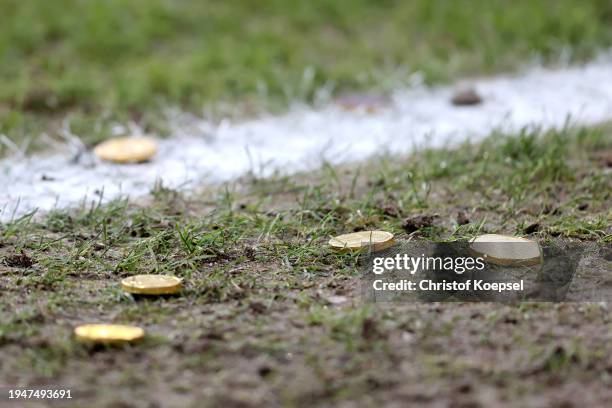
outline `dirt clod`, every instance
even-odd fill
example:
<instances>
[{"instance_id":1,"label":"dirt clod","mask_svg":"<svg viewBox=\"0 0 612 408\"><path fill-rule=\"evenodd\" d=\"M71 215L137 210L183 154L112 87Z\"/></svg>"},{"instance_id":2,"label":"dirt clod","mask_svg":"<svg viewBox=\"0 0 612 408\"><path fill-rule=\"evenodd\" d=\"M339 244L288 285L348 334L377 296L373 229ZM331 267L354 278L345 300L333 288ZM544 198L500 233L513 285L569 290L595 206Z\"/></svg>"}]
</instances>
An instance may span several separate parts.
<instances>
[{"instance_id":1,"label":"dirt clod","mask_svg":"<svg viewBox=\"0 0 612 408\"><path fill-rule=\"evenodd\" d=\"M266 312L267 308L262 302L252 301L249 305L250 308L254 313L259 314Z\"/></svg>"},{"instance_id":2,"label":"dirt clod","mask_svg":"<svg viewBox=\"0 0 612 408\"><path fill-rule=\"evenodd\" d=\"M536 222L531 224L526 227L525 226L524 232L527 234L532 234L540 230L540 224Z\"/></svg>"},{"instance_id":3,"label":"dirt clod","mask_svg":"<svg viewBox=\"0 0 612 408\"><path fill-rule=\"evenodd\" d=\"M462 382L457 386L456 390L458 393L465 394L470 393L472 390L472 385L468 382Z\"/></svg>"},{"instance_id":4,"label":"dirt clod","mask_svg":"<svg viewBox=\"0 0 612 408\"><path fill-rule=\"evenodd\" d=\"M259 366L258 373L262 378L268 377L271 373L272 375L273 369L270 367L265 365L260 367Z\"/></svg>"},{"instance_id":5,"label":"dirt clod","mask_svg":"<svg viewBox=\"0 0 612 408\"><path fill-rule=\"evenodd\" d=\"M604 150L593 153L592 157L603 166L606 167L612 167L612 150Z\"/></svg>"},{"instance_id":6,"label":"dirt clod","mask_svg":"<svg viewBox=\"0 0 612 408\"><path fill-rule=\"evenodd\" d=\"M29 257L23 250L19 253L16 253L12 255L7 256L4 260L4 265L11 267L30 268L34 263L31 257Z\"/></svg>"},{"instance_id":7,"label":"dirt clod","mask_svg":"<svg viewBox=\"0 0 612 408\"><path fill-rule=\"evenodd\" d=\"M456 91L452 97L451 103L456 106L471 106L481 104L483 100L481 96L477 92L474 88L469 88L465 89L461 89Z\"/></svg>"},{"instance_id":8,"label":"dirt clod","mask_svg":"<svg viewBox=\"0 0 612 408\"><path fill-rule=\"evenodd\" d=\"M386 215L393 218L399 217L401 214L401 210L397 205L393 204L386 204L381 207L381 212Z\"/></svg>"},{"instance_id":9,"label":"dirt clod","mask_svg":"<svg viewBox=\"0 0 612 408\"><path fill-rule=\"evenodd\" d=\"M459 225L464 225L469 224L470 220L467 214L463 211L459 211L457 214L456 219L456 223Z\"/></svg>"},{"instance_id":10,"label":"dirt clod","mask_svg":"<svg viewBox=\"0 0 612 408\"><path fill-rule=\"evenodd\" d=\"M406 218L403 222L403 228L407 233L411 233L420 230L420 229L429 227L433 225L434 219L438 216L434 215L424 214L416 215Z\"/></svg>"},{"instance_id":11,"label":"dirt clod","mask_svg":"<svg viewBox=\"0 0 612 408\"><path fill-rule=\"evenodd\" d=\"M362 337L367 340L375 340L384 338L383 334L380 330L378 323L372 318L367 318L363 321L362 330Z\"/></svg>"}]
</instances>

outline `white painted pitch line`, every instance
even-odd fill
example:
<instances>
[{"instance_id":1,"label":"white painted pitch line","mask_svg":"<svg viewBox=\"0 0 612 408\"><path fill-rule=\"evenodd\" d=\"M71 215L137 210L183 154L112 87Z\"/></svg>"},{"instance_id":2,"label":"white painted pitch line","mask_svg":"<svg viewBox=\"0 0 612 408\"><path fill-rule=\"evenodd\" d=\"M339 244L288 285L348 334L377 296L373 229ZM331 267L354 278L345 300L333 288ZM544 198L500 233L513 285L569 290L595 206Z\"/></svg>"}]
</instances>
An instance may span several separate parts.
<instances>
[{"instance_id":1,"label":"white painted pitch line","mask_svg":"<svg viewBox=\"0 0 612 408\"><path fill-rule=\"evenodd\" d=\"M332 104L320 109L296 107L283 116L267 116L242 122L223 121L217 125L205 120L191 119L188 128L178 119L172 139L161 140L157 156L149 163L130 165L102 163L88 154L75 162L69 153L10 158L0 161L0 221L7 221L36 209L43 211L99 201L102 190L104 202L125 195L133 197L147 194L156 181L162 180L166 187L187 189L207 183L229 180L252 170L262 177L278 170L287 173L316 168L325 160L334 163L360 160L379 152L406 153L417 147L435 147L483 138L495 130L514 131L527 126L537 126L543 129L563 127L569 120L572 125L590 125L612 119L612 60L606 59L580 66L555 70L533 69L520 76L508 76L472 81L485 101L481 106L455 107L449 103L453 87L430 88L416 87L395 92L389 105L374 113L347 112Z\"/></svg>"}]
</instances>

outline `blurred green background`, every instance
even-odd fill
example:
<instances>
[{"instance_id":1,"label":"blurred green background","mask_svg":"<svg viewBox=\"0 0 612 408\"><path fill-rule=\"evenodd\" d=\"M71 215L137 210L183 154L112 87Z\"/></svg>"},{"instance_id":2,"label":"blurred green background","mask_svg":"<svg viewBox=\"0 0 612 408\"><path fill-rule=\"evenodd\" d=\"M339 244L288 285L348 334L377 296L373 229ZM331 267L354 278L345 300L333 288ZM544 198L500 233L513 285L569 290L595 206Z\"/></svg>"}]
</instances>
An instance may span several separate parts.
<instances>
[{"instance_id":1,"label":"blurred green background","mask_svg":"<svg viewBox=\"0 0 612 408\"><path fill-rule=\"evenodd\" d=\"M612 2L608 0L513 0L396 1L386 0L264 0L256 1L176 0L0 0L0 131L18 144L44 131L52 135L61 122L90 144L107 136L106 123L134 120L155 131L164 130L157 112L168 105L196 111L209 104L234 103L246 114L263 110L282 110L292 99L311 101L315 90L324 84L332 84L334 90L387 89L403 84L413 71L420 71L429 83L444 82L463 75L473 75L512 70L537 58L549 63L567 55L573 61L585 60L612 44Z\"/></svg>"}]
</instances>

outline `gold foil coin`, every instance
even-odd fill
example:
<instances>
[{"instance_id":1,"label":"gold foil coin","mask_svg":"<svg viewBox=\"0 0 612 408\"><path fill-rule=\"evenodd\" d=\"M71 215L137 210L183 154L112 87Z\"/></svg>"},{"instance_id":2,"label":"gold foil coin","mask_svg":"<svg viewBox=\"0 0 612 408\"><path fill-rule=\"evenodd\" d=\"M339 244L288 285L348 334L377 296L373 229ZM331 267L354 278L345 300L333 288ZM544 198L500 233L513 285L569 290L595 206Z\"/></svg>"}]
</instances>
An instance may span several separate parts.
<instances>
[{"instance_id":1,"label":"gold foil coin","mask_svg":"<svg viewBox=\"0 0 612 408\"><path fill-rule=\"evenodd\" d=\"M168 295L178 293L182 288L182 279L173 276L150 274L144 274L127 277L121 281L122 287L124 291L132 294L153 295Z\"/></svg>"},{"instance_id":2,"label":"gold foil coin","mask_svg":"<svg viewBox=\"0 0 612 408\"><path fill-rule=\"evenodd\" d=\"M144 137L125 137L123 138L117 138L108 140L101 143L94 148L94 153L102 160L118 163L137 163L146 161L152 158L157 153L157 143L152 139Z\"/></svg>"},{"instance_id":3,"label":"gold foil coin","mask_svg":"<svg viewBox=\"0 0 612 408\"><path fill-rule=\"evenodd\" d=\"M98 344L111 345L129 343L137 341L143 338L145 333L143 329L133 326L109 324L87 324L76 327L74 331L75 336L79 341Z\"/></svg>"},{"instance_id":4,"label":"gold foil coin","mask_svg":"<svg viewBox=\"0 0 612 408\"><path fill-rule=\"evenodd\" d=\"M358 232L340 235L330 239L329 244L333 249L340 251L358 251L364 249L371 248L372 251L380 251L395 245L394 234L384 231L361 231Z\"/></svg>"},{"instance_id":5,"label":"gold foil coin","mask_svg":"<svg viewBox=\"0 0 612 408\"><path fill-rule=\"evenodd\" d=\"M486 234L474 238L470 242L470 249L475 255L484 257L485 261L494 264L506 266L529 266L538 264L543 262L542 250L537 242L525 238L493 234Z\"/></svg>"}]
</instances>

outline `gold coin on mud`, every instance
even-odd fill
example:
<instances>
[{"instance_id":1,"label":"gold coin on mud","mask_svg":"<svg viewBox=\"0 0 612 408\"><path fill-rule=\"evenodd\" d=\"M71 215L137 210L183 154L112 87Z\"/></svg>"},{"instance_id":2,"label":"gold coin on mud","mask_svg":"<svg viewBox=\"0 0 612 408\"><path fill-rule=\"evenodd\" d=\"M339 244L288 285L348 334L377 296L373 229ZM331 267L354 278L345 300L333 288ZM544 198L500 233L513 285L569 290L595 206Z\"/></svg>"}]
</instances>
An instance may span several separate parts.
<instances>
[{"instance_id":1,"label":"gold coin on mud","mask_svg":"<svg viewBox=\"0 0 612 408\"><path fill-rule=\"evenodd\" d=\"M394 234L384 231L361 231L358 232L340 235L330 239L329 244L334 250L346 252L353 251L358 251L369 248L373 251L380 251L395 245Z\"/></svg>"},{"instance_id":2,"label":"gold coin on mud","mask_svg":"<svg viewBox=\"0 0 612 408\"><path fill-rule=\"evenodd\" d=\"M94 149L94 153L102 160L118 163L137 163L146 161L152 158L157 153L157 144L153 139L145 137L124 137L107 140L97 145Z\"/></svg>"},{"instance_id":3,"label":"gold coin on mud","mask_svg":"<svg viewBox=\"0 0 612 408\"><path fill-rule=\"evenodd\" d=\"M121 281L122 287L125 292L144 295L169 295L178 293L182 288L182 279L173 276L153 274L145 274L127 277Z\"/></svg>"},{"instance_id":4,"label":"gold coin on mud","mask_svg":"<svg viewBox=\"0 0 612 408\"><path fill-rule=\"evenodd\" d=\"M133 326L109 324L86 324L75 328L74 333L77 340L88 343L107 345L115 345L135 342L143 338L145 333L143 329Z\"/></svg>"},{"instance_id":5,"label":"gold coin on mud","mask_svg":"<svg viewBox=\"0 0 612 408\"><path fill-rule=\"evenodd\" d=\"M473 238L470 242L470 249L475 255L484 257L485 261L493 264L507 266L528 266L540 264L543 260L542 251L538 243L529 239L519 237L494 234L486 234Z\"/></svg>"}]
</instances>

